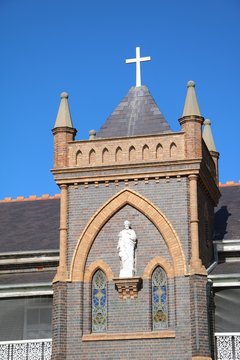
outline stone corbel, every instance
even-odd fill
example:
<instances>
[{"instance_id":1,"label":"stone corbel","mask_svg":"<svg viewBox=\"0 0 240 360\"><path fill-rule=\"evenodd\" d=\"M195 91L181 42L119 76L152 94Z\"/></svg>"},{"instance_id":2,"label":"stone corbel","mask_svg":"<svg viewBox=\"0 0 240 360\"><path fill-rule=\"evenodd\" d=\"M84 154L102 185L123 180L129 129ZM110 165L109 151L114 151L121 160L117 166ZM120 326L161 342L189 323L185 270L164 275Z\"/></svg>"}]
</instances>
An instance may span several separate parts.
<instances>
[{"instance_id":1,"label":"stone corbel","mask_svg":"<svg viewBox=\"0 0 240 360\"><path fill-rule=\"evenodd\" d=\"M139 277L133 277L129 278L113 278L114 283L117 290L121 299L134 299L138 297L138 292L141 288L142 284L142 279Z\"/></svg>"}]
</instances>

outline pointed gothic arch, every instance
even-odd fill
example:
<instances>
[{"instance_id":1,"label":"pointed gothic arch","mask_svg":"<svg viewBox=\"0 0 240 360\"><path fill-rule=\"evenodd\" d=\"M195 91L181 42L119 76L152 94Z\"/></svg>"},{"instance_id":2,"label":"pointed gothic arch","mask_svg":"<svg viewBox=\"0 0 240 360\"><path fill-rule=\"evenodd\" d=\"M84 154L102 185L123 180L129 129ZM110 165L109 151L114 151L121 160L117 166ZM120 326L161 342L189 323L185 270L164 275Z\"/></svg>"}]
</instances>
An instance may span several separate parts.
<instances>
[{"instance_id":1,"label":"pointed gothic arch","mask_svg":"<svg viewBox=\"0 0 240 360\"><path fill-rule=\"evenodd\" d=\"M177 146L173 141L170 146L170 157L175 157L177 154Z\"/></svg>"},{"instance_id":2,"label":"pointed gothic arch","mask_svg":"<svg viewBox=\"0 0 240 360\"><path fill-rule=\"evenodd\" d=\"M96 160L96 151L93 149L91 149L89 153L89 164L95 164Z\"/></svg>"},{"instance_id":3,"label":"pointed gothic arch","mask_svg":"<svg viewBox=\"0 0 240 360\"><path fill-rule=\"evenodd\" d=\"M82 161L82 154L81 150L78 150L75 157L75 165L80 165Z\"/></svg>"},{"instance_id":4,"label":"pointed gothic arch","mask_svg":"<svg viewBox=\"0 0 240 360\"><path fill-rule=\"evenodd\" d=\"M70 281L83 281L86 262L89 251L97 235L102 228L113 215L123 207L128 204L138 210L150 220L154 224L161 234L169 250L172 260L175 276L186 275L186 263L184 253L179 239L172 225L163 213L147 199L133 190L128 189L124 189L111 198L111 199L100 208L90 220L84 229L77 243L72 259L70 273Z\"/></svg>"},{"instance_id":5,"label":"pointed gothic arch","mask_svg":"<svg viewBox=\"0 0 240 360\"><path fill-rule=\"evenodd\" d=\"M108 148L105 147L102 152L102 163L104 163L108 162L109 158L109 152Z\"/></svg>"},{"instance_id":6,"label":"pointed gothic arch","mask_svg":"<svg viewBox=\"0 0 240 360\"><path fill-rule=\"evenodd\" d=\"M107 278L108 281L112 280L113 276L113 274L112 270L108 264L105 261L101 260L96 260L90 264L84 273L84 282L91 282L94 274L98 269L102 270L105 274Z\"/></svg>"},{"instance_id":7,"label":"pointed gothic arch","mask_svg":"<svg viewBox=\"0 0 240 360\"><path fill-rule=\"evenodd\" d=\"M146 144L145 144L142 149L142 160L149 160L150 154L149 146Z\"/></svg>"}]
</instances>

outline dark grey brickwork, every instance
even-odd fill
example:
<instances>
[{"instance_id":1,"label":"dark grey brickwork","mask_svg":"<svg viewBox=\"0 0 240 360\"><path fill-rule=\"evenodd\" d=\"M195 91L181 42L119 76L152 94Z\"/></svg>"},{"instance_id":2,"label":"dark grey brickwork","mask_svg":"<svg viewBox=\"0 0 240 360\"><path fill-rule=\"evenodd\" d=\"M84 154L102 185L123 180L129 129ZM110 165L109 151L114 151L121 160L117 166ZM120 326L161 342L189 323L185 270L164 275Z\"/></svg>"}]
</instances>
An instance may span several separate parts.
<instances>
[{"instance_id":1,"label":"dark grey brickwork","mask_svg":"<svg viewBox=\"0 0 240 360\"><path fill-rule=\"evenodd\" d=\"M203 190L201 186L198 186L198 206L199 228L199 237L200 257L202 261L206 268L207 268L212 264L214 260L213 245L212 240L213 236L214 222L214 209L213 204L210 199L207 193ZM206 213L208 215L206 218Z\"/></svg>"},{"instance_id":2,"label":"dark grey brickwork","mask_svg":"<svg viewBox=\"0 0 240 360\"><path fill-rule=\"evenodd\" d=\"M52 330L52 337L53 341L52 346L54 350L52 356L52 360L62 360L66 359L66 355L67 325L67 284L58 282L53 285L54 296L53 298Z\"/></svg>"},{"instance_id":3,"label":"dark grey brickwork","mask_svg":"<svg viewBox=\"0 0 240 360\"><path fill-rule=\"evenodd\" d=\"M191 321L192 347L192 351L194 356L209 356L210 351L209 338L209 324L207 320L207 281L206 276L192 276L190 279L190 287L191 291L190 295L191 313Z\"/></svg>"},{"instance_id":4,"label":"dark grey brickwork","mask_svg":"<svg viewBox=\"0 0 240 360\"><path fill-rule=\"evenodd\" d=\"M168 278L168 329L175 331L177 337L165 339L119 340L109 341L82 341L82 335L91 334L91 284L78 282L63 284L59 283L55 284L54 337L54 353L53 360L59 359L74 360L127 360L131 359L136 360L156 359L161 360L191 360L194 355L209 356L208 329L206 306L206 277L202 276ZM89 252L86 267L96 260L104 260L110 267L114 275L118 277L120 265L117 251L118 233L123 229L123 220L130 220L138 238L137 251L137 275L142 277L145 268L154 256L160 256L172 263L168 248L161 235L149 219L130 205L125 205L106 223L98 234ZM190 259L189 206L188 183L187 178L171 178L169 182L162 178L159 182L150 179L148 183L140 180L137 185L133 181L129 181L128 188L132 189L145 197L158 207L171 223L180 239L187 263ZM108 282L108 304L107 333L152 332L151 301L151 280L144 279L137 299L121 300L112 280ZM103 204L120 191L126 187L122 181L117 187L113 182L106 186L100 183L97 188L94 184L82 185L69 187L68 222L68 265L70 265L74 250L81 233L89 220ZM200 193L199 213L201 218L206 199L204 193Z\"/></svg>"},{"instance_id":5,"label":"dark grey brickwork","mask_svg":"<svg viewBox=\"0 0 240 360\"><path fill-rule=\"evenodd\" d=\"M145 184L144 181L139 181L136 186L133 181L129 181L128 188L132 189L150 200L154 205L158 207L171 223L179 236L188 263L190 250L189 247L188 196L187 179L183 177L180 182L175 178L171 178L169 182L162 178L158 184L153 180L149 180L149 184ZM113 196L126 187L123 181L117 186L113 183L109 183L108 187L101 183L97 188L94 184L89 184L87 188L81 184L76 190L73 185L69 189L69 240L68 263L70 263L72 258L73 252L82 231L89 220L100 207ZM122 226L121 224L115 231L115 239ZM135 225L133 220L133 227Z\"/></svg>"}]
</instances>

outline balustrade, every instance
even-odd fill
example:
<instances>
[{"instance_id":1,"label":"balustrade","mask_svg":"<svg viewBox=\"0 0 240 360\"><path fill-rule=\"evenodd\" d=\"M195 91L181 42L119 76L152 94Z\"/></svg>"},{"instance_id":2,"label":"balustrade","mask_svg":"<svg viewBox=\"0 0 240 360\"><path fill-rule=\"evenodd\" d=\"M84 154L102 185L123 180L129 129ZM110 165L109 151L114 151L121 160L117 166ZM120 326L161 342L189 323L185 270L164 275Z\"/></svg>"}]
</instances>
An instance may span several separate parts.
<instances>
[{"instance_id":1,"label":"balustrade","mask_svg":"<svg viewBox=\"0 0 240 360\"><path fill-rule=\"evenodd\" d=\"M240 333L215 333L216 342L216 359L219 360L240 360Z\"/></svg>"},{"instance_id":2,"label":"balustrade","mask_svg":"<svg viewBox=\"0 0 240 360\"><path fill-rule=\"evenodd\" d=\"M51 360L52 339L37 339L35 340L9 341L0 342L0 359L3 360Z\"/></svg>"}]
</instances>

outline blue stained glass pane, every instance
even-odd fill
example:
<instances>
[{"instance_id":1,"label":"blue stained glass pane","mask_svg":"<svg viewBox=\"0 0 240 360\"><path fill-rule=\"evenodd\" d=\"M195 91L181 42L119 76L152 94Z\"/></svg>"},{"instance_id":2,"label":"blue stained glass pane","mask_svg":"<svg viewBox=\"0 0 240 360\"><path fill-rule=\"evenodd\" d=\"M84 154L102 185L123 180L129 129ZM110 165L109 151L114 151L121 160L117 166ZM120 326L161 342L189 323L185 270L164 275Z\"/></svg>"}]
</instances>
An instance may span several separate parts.
<instances>
[{"instance_id":1,"label":"blue stained glass pane","mask_svg":"<svg viewBox=\"0 0 240 360\"><path fill-rule=\"evenodd\" d=\"M167 328L168 324L168 320L167 299L167 277L165 272L161 267L157 267L154 271L152 275L152 311L153 329L157 330L160 329Z\"/></svg>"},{"instance_id":2,"label":"blue stained glass pane","mask_svg":"<svg viewBox=\"0 0 240 360\"><path fill-rule=\"evenodd\" d=\"M98 270L94 275L92 282L92 331L95 332L105 332L107 328L107 283L105 274L100 270Z\"/></svg>"}]
</instances>

